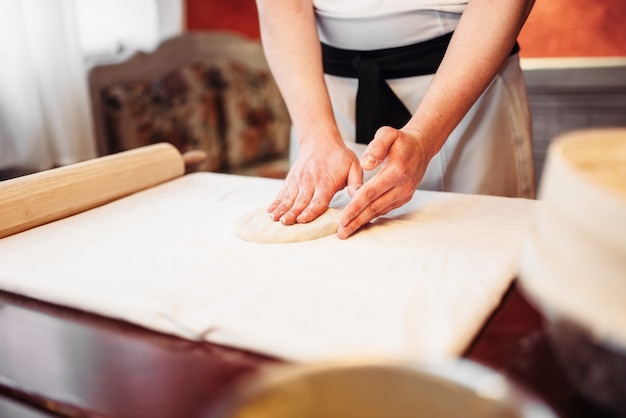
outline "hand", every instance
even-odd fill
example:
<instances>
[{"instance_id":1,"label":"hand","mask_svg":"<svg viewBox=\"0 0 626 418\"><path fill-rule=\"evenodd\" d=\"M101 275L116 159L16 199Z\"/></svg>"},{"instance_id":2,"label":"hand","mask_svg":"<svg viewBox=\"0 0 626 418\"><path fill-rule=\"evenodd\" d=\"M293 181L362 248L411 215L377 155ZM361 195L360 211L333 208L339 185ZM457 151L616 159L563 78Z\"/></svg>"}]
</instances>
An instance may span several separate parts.
<instances>
[{"instance_id":1,"label":"hand","mask_svg":"<svg viewBox=\"0 0 626 418\"><path fill-rule=\"evenodd\" d=\"M310 146L302 145L299 154L275 200L268 206L268 211L272 220L278 220L287 226L296 223L307 223L317 218L327 210L331 200L336 192L347 186L350 195L363 184L363 173L356 155L344 145L342 141L333 142L309 142Z\"/></svg>"},{"instance_id":2,"label":"hand","mask_svg":"<svg viewBox=\"0 0 626 418\"><path fill-rule=\"evenodd\" d=\"M353 198L343 211L338 232L339 238L344 239L348 237L358 229L373 219L407 203L413 195L426 170L430 158L424 149L419 132L406 130L399 130L389 127L382 127L377 132L374 138L365 151L361 159L361 165L364 170L371 170L382 164L380 171L354 193Z\"/></svg>"}]
</instances>

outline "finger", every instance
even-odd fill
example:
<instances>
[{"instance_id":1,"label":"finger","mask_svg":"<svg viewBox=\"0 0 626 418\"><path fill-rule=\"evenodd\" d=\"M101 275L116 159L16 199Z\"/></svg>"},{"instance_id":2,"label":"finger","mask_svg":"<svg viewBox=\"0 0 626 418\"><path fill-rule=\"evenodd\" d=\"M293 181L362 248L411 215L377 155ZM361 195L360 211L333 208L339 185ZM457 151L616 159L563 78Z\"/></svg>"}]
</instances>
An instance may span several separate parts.
<instances>
[{"instance_id":1,"label":"finger","mask_svg":"<svg viewBox=\"0 0 626 418\"><path fill-rule=\"evenodd\" d=\"M274 211L280 204L282 202L283 198L286 193L288 189L286 184L284 184L279 191L274 201L271 202L267 209L268 213L271 215Z\"/></svg>"},{"instance_id":2,"label":"finger","mask_svg":"<svg viewBox=\"0 0 626 418\"><path fill-rule=\"evenodd\" d=\"M342 224L338 229L338 236L341 240L347 238L374 219L387 213L403 205L409 201L410 197L395 192L394 189L390 189L379 198L373 201L367 206L354 218L346 224Z\"/></svg>"},{"instance_id":3,"label":"finger","mask_svg":"<svg viewBox=\"0 0 626 418\"><path fill-rule=\"evenodd\" d=\"M293 206L285 213L280 217L280 222L286 225L291 225L295 223L297 218L299 217L303 210L307 208L310 204L312 200L314 193L314 185L312 182L308 182L308 183L300 185L298 195L294 202Z\"/></svg>"},{"instance_id":4,"label":"finger","mask_svg":"<svg viewBox=\"0 0 626 418\"><path fill-rule=\"evenodd\" d=\"M345 225L340 225L337 234L340 239L346 239L362 227L370 222L370 221L394 208L396 206L384 202L388 199L384 195L380 198L372 202L358 214L358 215Z\"/></svg>"},{"instance_id":5,"label":"finger","mask_svg":"<svg viewBox=\"0 0 626 418\"><path fill-rule=\"evenodd\" d=\"M340 220L340 236L346 237L376 217L382 215L395 208L407 202L411 198L413 190L409 188L410 184L405 180L400 180L393 167L386 166L375 176L356 192L349 204L345 207Z\"/></svg>"},{"instance_id":6,"label":"finger","mask_svg":"<svg viewBox=\"0 0 626 418\"><path fill-rule=\"evenodd\" d=\"M335 192L329 189L318 189L315 193L311 200L310 204L306 207L296 219L296 222L301 223L307 223L312 221L324 213L325 213L329 206L331 200Z\"/></svg>"},{"instance_id":7,"label":"finger","mask_svg":"<svg viewBox=\"0 0 626 418\"><path fill-rule=\"evenodd\" d=\"M379 166L386 158L393 143L397 140L399 134L398 130L388 126L384 126L378 129L373 139L368 146L362 156L360 162L363 169L368 170L372 170Z\"/></svg>"},{"instance_id":8,"label":"finger","mask_svg":"<svg viewBox=\"0 0 626 418\"><path fill-rule=\"evenodd\" d=\"M350 197L353 197L357 190L361 188L363 184L363 171L361 167L355 164L350 167L348 175L347 182L347 189Z\"/></svg>"},{"instance_id":9,"label":"finger","mask_svg":"<svg viewBox=\"0 0 626 418\"><path fill-rule=\"evenodd\" d=\"M282 195L278 204L270 214L270 218L274 220L279 220L286 212L292 208L298 195L298 189L297 185L288 185L285 191Z\"/></svg>"},{"instance_id":10,"label":"finger","mask_svg":"<svg viewBox=\"0 0 626 418\"><path fill-rule=\"evenodd\" d=\"M391 186L387 186L377 179L373 178L371 181L363 185L354 195L352 199L344 209L340 221L340 227L346 227L359 217L364 218L361 214L368 208L371 214L377 211L377 207L371 205L391 188ZM371 218L366 221L372 220Z\"/></svg>"}]
</instances>

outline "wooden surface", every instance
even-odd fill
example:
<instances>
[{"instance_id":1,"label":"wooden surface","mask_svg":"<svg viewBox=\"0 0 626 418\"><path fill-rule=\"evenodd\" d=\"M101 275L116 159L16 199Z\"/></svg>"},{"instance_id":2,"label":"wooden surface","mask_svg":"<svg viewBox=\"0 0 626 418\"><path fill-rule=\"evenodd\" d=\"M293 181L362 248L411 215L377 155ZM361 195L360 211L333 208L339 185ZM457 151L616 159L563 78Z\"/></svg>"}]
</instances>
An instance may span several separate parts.
<instances>
[{"instance_id":1,"label":"wooden surface","mask_svg":"<svg viewBox=\"0 0 626 418\"><path fill-rule=\"evenodd\" d=\"M29 413L35 411L34 417L46 416L53 411L60 416L108 416L195 417L206 416L240 379L251 376L263 365L278 361L251 353L207 343L196 343L152 332L132 325L6 293L0 291L0 416L5 406L27 408ZM552 406L563 418L608 417L612 415L587 401L568 383L553 356L539 315L513 285L506 294L500 307L488 321L466 353L466 357L501 372Z\"/></svg>"}]
</instances>

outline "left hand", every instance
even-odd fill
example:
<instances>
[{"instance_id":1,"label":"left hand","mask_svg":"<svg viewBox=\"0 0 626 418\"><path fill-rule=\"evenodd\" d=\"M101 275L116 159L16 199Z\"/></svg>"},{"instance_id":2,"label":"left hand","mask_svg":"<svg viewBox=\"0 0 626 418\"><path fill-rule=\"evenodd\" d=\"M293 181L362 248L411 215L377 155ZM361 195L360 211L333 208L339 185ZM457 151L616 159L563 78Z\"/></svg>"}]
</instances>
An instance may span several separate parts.
<instances>
[{"instance_id":1,"label":"left hand","mask_svg":"<svg viewBox=\"0 0 626 418\"><path fill-rule=\"evenodd\" d=\"M425 152L419 132L393 128L386 126L379 129L361 157L361 167L365 170L372 170L381 165L380 171L355 192L351 202L344 208L338 231L339 238L344 239L348 237L361 227L373 219L407 203L412 197L425 172L431 157Z\"/></svg>"}]
</instances>

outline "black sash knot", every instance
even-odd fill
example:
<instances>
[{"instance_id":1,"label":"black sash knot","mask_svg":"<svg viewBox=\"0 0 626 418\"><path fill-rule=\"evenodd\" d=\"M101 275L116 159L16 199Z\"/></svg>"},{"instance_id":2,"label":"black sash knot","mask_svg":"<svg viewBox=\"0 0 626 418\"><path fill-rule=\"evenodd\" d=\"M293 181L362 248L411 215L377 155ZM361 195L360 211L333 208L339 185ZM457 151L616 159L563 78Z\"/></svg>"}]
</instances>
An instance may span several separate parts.
<instances>
[{"instance_id":1,"label":"black sash knot","mask_svg":"<svg viewBox=\"0 0 626 418\"><path fill-rule=\"evenodd\" d=\"M356 100L356 142L366 144L372 140L376 130L382 126L391 126L398 129L405 125L411 117L411 113L388 85L386 80L390 79L432 74L436 72L443 58L453 33L452 32L430 40L411 45L385 49L362 51L337 48L322 43L323 68L326 74L359 79ZM517 43L511 54L516 53L519 49Z\"/></svg>"}]
</instances>

